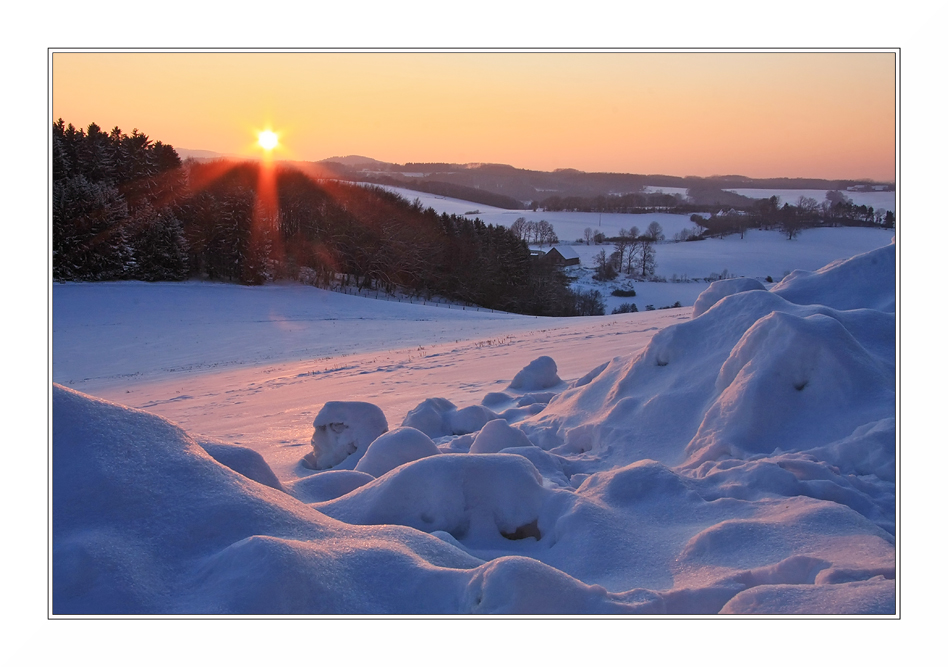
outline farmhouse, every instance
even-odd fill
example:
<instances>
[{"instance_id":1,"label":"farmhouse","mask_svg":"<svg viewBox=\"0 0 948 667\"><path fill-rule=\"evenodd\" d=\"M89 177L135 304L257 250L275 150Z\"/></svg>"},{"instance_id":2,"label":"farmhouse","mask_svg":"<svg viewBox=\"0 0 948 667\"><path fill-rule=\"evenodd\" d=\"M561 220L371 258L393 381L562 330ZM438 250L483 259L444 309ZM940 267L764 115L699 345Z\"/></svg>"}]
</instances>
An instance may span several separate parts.
<instances>
[{"instance_id":1,"label":"farmhouse","mask_svg":"<svg viewBox=\"0 0 948 667\"><path fill-rule=\"evenodd\" d=\"M546 254L539 256L543 260L558 266L572 266L580 264L580 259L575 249L570 246L553 246Z\"/></svg>"}]
</instances>

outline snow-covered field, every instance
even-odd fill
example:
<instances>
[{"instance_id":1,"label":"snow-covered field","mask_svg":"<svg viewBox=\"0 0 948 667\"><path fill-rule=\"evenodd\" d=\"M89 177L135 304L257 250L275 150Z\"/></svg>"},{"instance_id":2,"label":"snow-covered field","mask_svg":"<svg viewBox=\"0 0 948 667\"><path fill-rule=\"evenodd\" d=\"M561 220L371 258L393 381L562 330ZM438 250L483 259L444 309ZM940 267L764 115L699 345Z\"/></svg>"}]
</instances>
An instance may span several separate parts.
<instances>
[{"instance_id":1,"label":"snow-covered field","mask_svg":"<svg viewBox=\"0 0 948 667\"><path fill-rule=\"evenodd\" d=\"M478 337L487 338L538 326L536 318L443 305L420 305L352 296L292 283L247 287L229 284L192 281L154 284L137 282L56 284L53 288L53 381L91 381L114 378L124 381L181 371L219 369L232 366L341 357L358 352L371 352Z\"/></svg>"},{"instance_id":2,"label":"snow-covered field","mask_svg":"<svg viewBox=\"0 0 948 667\"><path fill-rule=\"evenodd\" d=\"M895 245L880 248L815 273L796 271L770 290L751 278L707 284L695 307L580 320L555 320L380 302L288 284L251 289L216 285L69 284L53 286L53 613L58 614L796 614L896 614Z\"/></svg>"},{"instance_id":3,"label":"snow-covered field","mask_svg":"<svg viewBox=\"0 0 948 667\"><path fill-rule=\"evenodd\" d=\"M508 210L398 187L382 186L386 189L399 194L409 201L420 200L423 206L433 208L440 213L475 216L487 223L509 227L519 216L533 221L546 220L552 224L561 242L571 243L584 238L584 230L589 227L595 232L601 232L607 237L617 237L620 230L636 227L643 232L653 220L662 226L666 239L672 239L680 231L694 228L689 215L661 213L636 214L564 212L554 212L523 210ZM777 194L782 202L795 205L801 196L810 197L822 203L827 192L822 190L732 189L735 193L754 198L767 198ZM844 192L855 204L872 206L876 209L895 210L895 192L850 192ZM687 190L679 188L647 188L648 190L685 195Z\"/></svg>"},{"instance_id":4,"label":"snow-covered field","mask_svg":"<svg viewBox=\"0 0 948 667\"><path fill-rule=\"evenodd\" d=\"M636 227L643 232L654 220L660 223L667 238L671 238L683 229L690 229L694 227L689 215L659 213L637 214L562 212L503 209L397 187L383 186L388 190L399 194L409 201L419 199L424 207L430 207L441 213L464 215L479 218L486 223L508 227L519 217L535 221L545 220L551 223L561 243L574 242L584 237L584 229L589 228L596 232L601 232L607 237L618 236L620 230Z\"/></svg>"},{"instance_id":5,"label":"snow-covered field","mask_svg":"<svg viewBox=\"0 0 948 667\"><path fill-rule=\"evenodd\" d=\"M749 230L741 240L738 235L693 242L679 242L667 241L656 245L656 275L669 282L642 281L622 274L612 281L598 282L592 278L596 264L595 256L603 249L609 255L615 248L610 244L572 245L581 259L581 267L569 269L577 279L575 285L582 288L600 290L606 302L606 314L623 303L634 303L640 311L651 305L660 308L679 302L684 306L691 306L697 297L708 285L705 278L726 273L732 277L752 277L764 282L769 275L776 282L794 270L816 270L833 261L858 254L889 244L895 235L891 230L864 228L824 228L805 230L791 242L779 231ZM611 292L616 288L636 290L636 297L612 297Z\"/></svg>"},{"instance_id":6,"label":"snow-covered field","mask_svg":"<svg viewBox=\"0 0 948 667\"><path fill-rule=\"evenodd\" d=\"M398 422L422 400L435 394L462 403L473 401L510 381L517 370L537 356L554 355L565 377L579 377L606 359L640 350L658 329L690 317L690 309L645 314L630 322L629 316L554 319L380 301L291 284L248 287L208 283L123 283L54 284L53 341L53 382L161 415L192 431L249 446L262 453L273 468L288 475L297 474L301 447L309 447L314 407L326 401L344 399L372 401Z\"/></svg>"}]
</instances>

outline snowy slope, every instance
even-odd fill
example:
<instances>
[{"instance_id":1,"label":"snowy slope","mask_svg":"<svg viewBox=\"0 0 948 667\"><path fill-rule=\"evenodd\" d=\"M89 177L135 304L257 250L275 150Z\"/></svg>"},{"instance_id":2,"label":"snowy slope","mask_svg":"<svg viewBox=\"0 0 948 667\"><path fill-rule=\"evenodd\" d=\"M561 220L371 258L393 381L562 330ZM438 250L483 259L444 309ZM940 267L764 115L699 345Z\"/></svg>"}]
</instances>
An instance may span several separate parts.
<instances>
[{"instance_id":1,"label":"snowy slope","mask_svg":"<svg viewBox=\"0 0 948 667\"><path fill-rule=\"evenodd\" d=\"M127 378L151 377L177 371L208 370L278 361L319 359L349 354L488 336L546 326L549 321L497 312L379 300L351 296L294 283L246 287L229 284L190 281L178 283L70 283L53 285L53 380L59 382L100 380L118 376Z\"/></svg>"},{"instance_id":2,"label":"snowy slope","mask_svg":"<svg viewBox=\"0 0 948 667\"><path fill-rule=\"evenodd\" d=\"M794 273L771 291L719 283L711 285L697 316L660 329L642 348L598 365L581 378L545 361L527 365L520 376L483 364L507 377L477 400L421 402L401 418L383 409L392 437L357 430L363 409L328 406L313 420L341 446L350 441L354 457L326 470L299 468L270 485L258 459L226 450L227 444L195 437L154 415L53 386L53 612L59 614L207 613L630 614L895 614L896 462L894 244L811 273ZM643 320L614 318L617 328ZM400 423L423 432L397 431ZM424 373L409 383L423 386Z\"/></svg>"}]
</instances>

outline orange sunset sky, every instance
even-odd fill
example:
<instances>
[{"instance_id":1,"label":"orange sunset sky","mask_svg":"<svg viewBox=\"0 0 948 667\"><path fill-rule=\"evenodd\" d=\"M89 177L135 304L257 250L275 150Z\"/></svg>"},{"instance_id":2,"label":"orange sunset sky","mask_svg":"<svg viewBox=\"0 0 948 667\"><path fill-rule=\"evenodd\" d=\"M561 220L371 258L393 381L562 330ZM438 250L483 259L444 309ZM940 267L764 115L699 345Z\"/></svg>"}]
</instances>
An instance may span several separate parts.
<instances>
[{"instance_id":1,"label":"orange sunset sky","mask_svg":"<svg viewBox=\"0 0 948 667\"><path fill-rule=\"evenodd\" d=\"M808 177L892 181L895 177L896 125L896 55L892 52L856 53L430 53L127 53L55 52L52 57L52 116L85 128L92 121L106 129L138 130L175 147L249 156L258 154L256 133L269 128L279 134L278 158L312 160L355 154L391 162L492 162L539 170L570 168L593 171L687 175L740 174L753 177Z\"/></svg>"}]
</instances>

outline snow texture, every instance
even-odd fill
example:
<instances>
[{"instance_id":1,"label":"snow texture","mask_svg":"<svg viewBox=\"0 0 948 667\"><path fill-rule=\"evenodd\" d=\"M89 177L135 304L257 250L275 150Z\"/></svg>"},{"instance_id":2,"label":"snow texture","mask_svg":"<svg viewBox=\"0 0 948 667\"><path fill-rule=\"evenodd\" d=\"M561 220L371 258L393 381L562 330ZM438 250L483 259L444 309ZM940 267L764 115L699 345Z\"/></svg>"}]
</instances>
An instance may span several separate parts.
<instances>
[{"instance_id":1,"label":"snow texture","mask_svg":"<svg viewBox=\"0 0 948 667\"><path fill-rule=\"evenodd\" d=\"M561 382L552 358L543 356L526 366L504 391L487 391L481 404L462 406L443 398L427 398L390 434L383 410L367 402L328 402L315 417L312 455L319 470L303 468L274 485L264 465L220 443L197 439L163 418L53 385L52 597L54 614L673 614L896 614L895 247L890 245L810 273L793 273L769 291L744 282L710 286L701 312L655 333L645 348L615 357L572 382Z\"/></svg>"}]
</instances>

